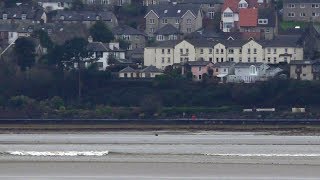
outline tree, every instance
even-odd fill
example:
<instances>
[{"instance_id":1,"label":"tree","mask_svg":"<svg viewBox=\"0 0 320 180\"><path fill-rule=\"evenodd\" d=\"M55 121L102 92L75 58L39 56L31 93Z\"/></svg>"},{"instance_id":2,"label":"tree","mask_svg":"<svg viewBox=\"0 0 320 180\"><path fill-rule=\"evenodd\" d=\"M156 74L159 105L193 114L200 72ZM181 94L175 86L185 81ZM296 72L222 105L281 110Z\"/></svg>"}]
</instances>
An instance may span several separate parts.
<instances>
[{"instance_id":1,"label":"tree","mask_svg":"<svg viewBox=\"0 0 320 180\"><path fill-rule=\"evenodd\" d=\"M35 45L32 39L24 37L20 38L19 38L16 40L14 50L16 55L17 63L21 70L24 71L28 69L26 68L30 68L34 65L35 61Z\"/></svg>"},{"instance_id":2,"label":"tree","mask_svg":"<svg viewBox=\"0 0 320 180\"><path fill-rule=\"evenodd\" d=\"M41 46L42 46L48 49L52 49L54 44L48 34L48 33L41 29L40 30L34 31L32 35L34 37L38 38L40 41Z\"/></svg>"},{"instance_id":3,"label":"tree","mask_svg":"<svg viewBox=\"0 0 320 180\"><path fill-rule=\"evenodd\" d=\"M63 46L63 54L61 58L61 62L63 63L63 67L67 68L68 69L77 69L78 73L78 100L80 104L81 98L81 70L85 65L87 63L91 64L92 63L97 59L92 57L93 53L88 52L87 47L88 42L85 40L81 38L74 38L74 39L67 41L66 42Z\"/></svg>"},{"instance_id":4,"label":"tree","mask_svg":"<svg viewBox=\"0 0 320 180\"><path fill-rule=\"evenodd\" d=\"M97 21L90 29L90 34L92 37L94 41L102 42L104 43L108 43L114 39L114 36L112 32L103 21Z\"/></svg>"}]
</instances>

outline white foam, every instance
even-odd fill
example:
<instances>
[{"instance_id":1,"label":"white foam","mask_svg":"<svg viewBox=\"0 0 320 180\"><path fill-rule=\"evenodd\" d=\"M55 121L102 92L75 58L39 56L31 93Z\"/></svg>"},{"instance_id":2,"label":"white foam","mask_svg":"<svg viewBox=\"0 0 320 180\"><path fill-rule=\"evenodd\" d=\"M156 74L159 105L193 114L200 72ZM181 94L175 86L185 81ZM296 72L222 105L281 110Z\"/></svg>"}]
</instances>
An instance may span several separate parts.
<instances>
[{"instance_id":1,"label":"white foam","mask_svg":"<svg viewBox=\"0 0 320 180\"><path fill-rule=\"evenodd\" d=\"M103 156L108 155L109 152L107 151L8 151L7 154L18 156Z\"/></svg>"},{"instance_id":2,"label":"white foam","mask_svg":"<svg viewBox=\"0 0 320 180\"><path fill-rule=\"evenodd\" d=\"M216 154L208 153L204 155L213 156L230 156L247 157L320 157L320 154Z\"/></svg>"}]
</instances>

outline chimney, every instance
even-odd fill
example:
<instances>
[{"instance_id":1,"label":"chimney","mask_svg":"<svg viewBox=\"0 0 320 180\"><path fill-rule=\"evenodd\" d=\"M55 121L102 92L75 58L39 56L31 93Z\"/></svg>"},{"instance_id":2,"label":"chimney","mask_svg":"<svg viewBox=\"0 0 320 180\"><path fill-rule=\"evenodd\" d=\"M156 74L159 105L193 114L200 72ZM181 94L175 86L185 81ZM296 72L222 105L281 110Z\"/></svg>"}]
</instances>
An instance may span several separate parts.
<instances>
[{"instance_id":1,"label":"chimney","mask_svg":"<svg viewBox=\"0 0 320 180\"><path fill-rule=\"evenodd\" d=\"M93 40L92 36L89 36L88 38L88 42L91 43L93 42Z\"/></svg>"}]
</instances>

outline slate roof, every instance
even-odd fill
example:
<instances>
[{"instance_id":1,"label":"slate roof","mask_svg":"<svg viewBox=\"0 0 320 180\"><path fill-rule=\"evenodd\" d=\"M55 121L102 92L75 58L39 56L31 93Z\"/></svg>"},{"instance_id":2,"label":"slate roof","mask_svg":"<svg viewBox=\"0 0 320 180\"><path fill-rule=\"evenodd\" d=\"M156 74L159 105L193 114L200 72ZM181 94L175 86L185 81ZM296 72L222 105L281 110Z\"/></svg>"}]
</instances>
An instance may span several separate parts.
<instances>
[{"instance_id":1,"label":"slate roof","mask_svg":"<svg viewBox=\"0 0 320 180\"><path fill-rule=\"evenodd\" d=\"M174 46L180 42L182 41L171 40L169 41L159 41L155 43L154 43L151 45L147 47L169 47L173 48Z\"/></svg>"},{"instance_id":2,"label":"slate roof","mask_svg":"<svg viewBox=\"0 0 320 180\"><path fill-rule=\"evenodd\" d=\"M266 40L256 41L260 44L265 47L296 47L300 46L299 41L300 36L284 35L280 36L279 36L273 40Z\"/></svg>"},{"instance_id":3,"label":"slate roof","mask_svg":"<svg viewBox=\"0 0 320 180\"><path fill-rule=\"evenodd\" d=\"M40 21L41 19L42 14L43 16L44 11L42 8L38 7L34 7L30 5L26 4L22 4L22 5L10 8L1 8L0 11L0 19L3 19L3 14L7 14L7 19L22 19L22 15L24 14L26 15L26 19Z\"/></svg>"},{"instance_id":4,"label":"slate roof","mask_svg":"<svg viewBox=\"0 0 320 180\"><path fill-rule=\"evenodd\" d=\"M145 33L131 27L126 25L120 25L118 26L113 28L112 31L114 35L135 35L148 36Z\"/></svg>"},{"instance_id":5,"label":"slate roof","mask_svg":"<svg viewBox=\"0 0 320 180\"><path fill-rule=\"evenodd\" d=\"M154 34L163 35L168 35L181 34L179 30L172 25L170 24L168 24L164 26L156 31Z\"/></svg>"},{"instance_id":6,"label":"slate roof","mask_svg":"<svg viewBox=\"0 0 320 180\"><path fill-rule=\"evenodd\" d=\"M196 17L200 9L200 5L198 4L181 4L171 5L173 4L168 5L164 5L160 4L161 5L157 5L149 6L148 8L147 15L151 10L154 11L160 18L165 17L172 17L181 18L188 10L192 12Z\"/></svg>"},{"instance_id":7,"label":"slate roof","mask_svg":"<svg viewBox=\"0 0 320 180\"><path fill-rule=\"evenodd\" d=\"M233 66L237 63L233 62L220 62L216 63L212 66L217 68L224 67L228 67Z\"/></svg>"},{"instance_id":8,"label":"slate roof","mask_svg":"<svg viewBox=\"0 0 320 180\"><path fill-rule=\"evenodd\" d=\"M260 66L264 63L255 62L249 63L251 62L240 62L242 63L237 63L235 64L235 68L247 68L251 66L252 65L256 66Z\"/></svg>"},{"instance_id":9,"label":"slate roof","mask_svg":"<svg viewBox=\"0 0 320 180\"><path fill-rule=\"evenodd\" d=\"M234 12L238 12L238 2L239 4L240 0L225 0L222 8L222 12L228 8L229 8Z\"/></svg>"},{"instance_id":10,"label":"slate roof","mask_svg":"<svg viewBox=\"0 0 320 180\"><path fill-rule=\"evenodd\" d=\"M245 9L240 9L239 14L239 26L244 27L255 27L257 26L258 18L258 9L256 8L249 8Z\"/></svg>"},{"instance_id":11,"label":"slate roof","mask_svg":"<svg viewBox=\"0 0 320 180\"><path fill-rule=\"evenodd\" d=\"M95 21L99 20L106 21L111 21L114 16L114 15L112 12L108 11L86 11L70 11L60 10L57 12L56 19L57 20L61 20L61 17L65 17L63 21ZM99 17L99 19L96 18Z\"/></svg>"},{"instance_id":12,"label":"slate roof","mask_svg":"<svg viewBox=\"0 0 320 180\"><path fill-rule=\"evenodd\" d=\"M109 50L109 48L108 48L101 42L90 42L92 43L88 43L87 48L88 51L101 52L105 52Z\"/></svg>"},{"instance_id":13,"label":"slate roof","mask_svg":"<svg viewBox=\"0 0 320 180\"><path fill-rule=\"evenodd\" d=\"M320 60L291 60L290 63L292 65L310 65L318 63L320 63Z\"/></svg>"},{"instance_id":14,"label":"slate roof","mask_svg":"<svg viewBox=\"0 0 320 180\"><path fill-rule=\"evenodd\" d=\"M213 46L213 42L208 40L204 38L201 38L197 39L187 39L185 40L196 47L211 47Z\"/></svg>"},{"instance_id":15,"label":"slate roof","mask_svg":"<svg viewBox=\"0 0 320 180\"><path fill-rule=\"evenodd\" d=\"M212 62L207 61L199 60L197 61L190 61L187 63L191 66L206 66Z\"/></svg>"},{"instance_id":16,"label":"slate roof","mask_svg":"<svg viewBox=\"0 0 320 180\"><path fill-rule=\"evenodd\" d=\"M138 71L134 69L129 66L119 71L119 73L129 73L136 72Z\"/></svg>"},{"instance_id":17,"label":"slate roof","mask_svg":"<svg viewBox=\"0 0 320 180\"><path fill-rule=\"evenodd\" d=\"M143 72L148 73L146 72L155 73L162 73L163 71L159 69L154 66L149 66L145 68L140 71L141 72Z\"/></svg>"},{"instance_id":18,"label":"slate roof","mask_svg":"<svg viewBox=\"0 0 320 180\"><path fill-rule=\"evenodd\" d=\"M224 2L224 0L182 0L177 3L185 4L189 3L196 4L223 4Z\"/></svg>"},{"instance_id":19,"label":"slate roof","mask_svg":"<svg viewBox=\"0 0 320 180\"><path fill-rule=\"evenodd\" d=\"M268 24L258 24L258 26L263 27L275 27L276 25L276 14L274 10L270 8L260 8L258 11L258 19L268 19Z\"/></svg>"},{"instance_id":20,"label":"slate roof","mask_svg":"<svg viewBox=\"0 0 320 180\"><path fill-rule=\"evenodd\" d=\"M284 0L283 3L319 3L319 0Z\"/></svg>"},{"instance_id":21,"label":"slate roof","mask_svg":"<svg viewBox=\"0 0 320 180\"><path fill-rule=\"evenodd\" d=\"M69 3L71 3L75 0L35 0L35 2L58 2L56 3L60 2Z\"/></svg>"}]
</instances>

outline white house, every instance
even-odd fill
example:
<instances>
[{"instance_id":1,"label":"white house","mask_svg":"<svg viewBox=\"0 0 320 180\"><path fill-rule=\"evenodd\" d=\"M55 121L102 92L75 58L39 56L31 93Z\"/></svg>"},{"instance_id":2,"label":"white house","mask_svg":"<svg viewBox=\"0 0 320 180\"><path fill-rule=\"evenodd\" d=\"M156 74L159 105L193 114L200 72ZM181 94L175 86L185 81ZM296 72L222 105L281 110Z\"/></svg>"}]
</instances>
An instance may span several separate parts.
<instances>
[{"instance_id":1,"label":"white house","mask_svg":"<svg viewBox=\"0 0 320 180\"><path fill-rule=\"evenodd\" d=\"M73 0L36 0L36 2L37 2L39 6L43 7L47 12L49 11L62 10L66 8L71 8Z\"/></svg>"}]
</instances>

